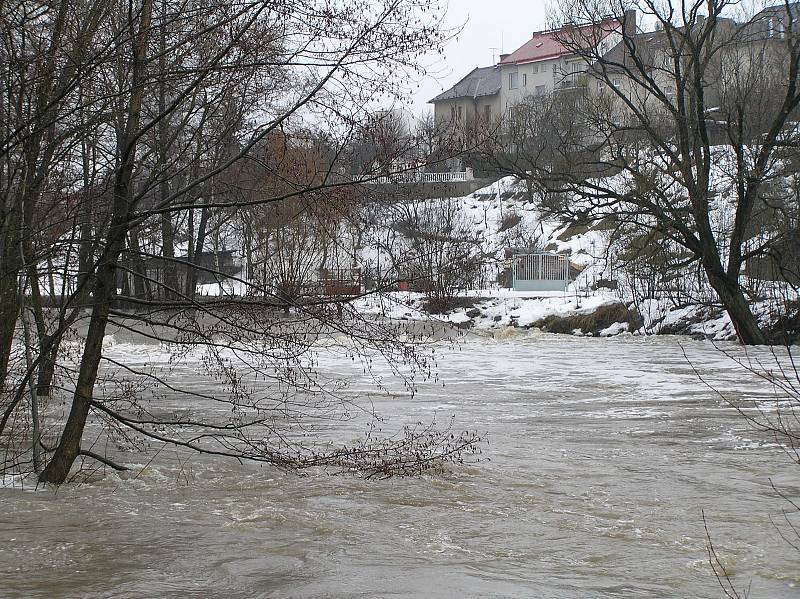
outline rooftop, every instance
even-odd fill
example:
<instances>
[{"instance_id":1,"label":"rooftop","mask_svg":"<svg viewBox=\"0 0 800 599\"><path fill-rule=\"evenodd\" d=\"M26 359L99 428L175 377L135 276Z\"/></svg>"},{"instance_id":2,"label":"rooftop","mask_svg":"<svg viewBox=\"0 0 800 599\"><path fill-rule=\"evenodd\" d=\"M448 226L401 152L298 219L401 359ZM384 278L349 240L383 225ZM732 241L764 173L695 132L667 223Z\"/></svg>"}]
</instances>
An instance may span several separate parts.
<instances>
[{"instance_id":1,"label":"rooftop","mask_svg":"<svg viewBox=\"0 0 800 599\"><path fill-rule=\"evenodd\" d=\"M793 18L797 18L800 13L800 2L789 2L785 3L766 7L752 19L754 21L760 18L775 16L783 18L787 16L787 11Z\"/></svg>"},{"instance_id":2,"label":"rooftop","mask_svg":"<svg viewBox=\"0 0 800 599\"><path fill-rule=\"evenodd\" d=\"M587 40L594 37L599 41L620 27L618 21L610 19L596 25L591 24L578 27L568 26L558 29L538 32L534 32L533 37L521 47L500 61L500 65L524 64L572 54L573 52L564 46L560 40L571 35L578 39L583 37ZM593 33L592 28L597 28Z\"/></svg>"},{"instance_id":3,"label":"rooftop","mask_svg":"<svg viewBox=\"0 0 800 599\"><path fill-rule=\"evenodd\" d=\"M494 66L476 68L451 88L443 92L428 102L433 103L460 98L475 98L494 95L500 92L501 84L501 79L499 69Z\"/></svg>"}]
</instances>

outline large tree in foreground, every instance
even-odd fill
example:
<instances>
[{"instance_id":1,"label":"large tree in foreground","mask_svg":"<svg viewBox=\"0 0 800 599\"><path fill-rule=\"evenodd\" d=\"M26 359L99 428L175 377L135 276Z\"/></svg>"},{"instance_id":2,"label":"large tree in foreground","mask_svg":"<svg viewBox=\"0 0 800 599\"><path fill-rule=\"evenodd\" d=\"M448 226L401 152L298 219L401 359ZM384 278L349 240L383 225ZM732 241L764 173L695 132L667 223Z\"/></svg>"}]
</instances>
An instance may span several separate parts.
<instances>
[{"instance_id":1,"label":"large tree in foreground","mask_svg":"<svg viewBox=\"0 0 800 599\"><path fill-rule=\"evenodd\" d=\"M371 101L397 97L422 53L441 47L440 6L422 0L247 0L199 5L179 0L145 0L91 4L62 0L3 5L4 49L13 58L2 73L5 81L25 83L26 94L2 94L2 276L11 286L0 315L0 370L6 379L0 403L0 437L8 450L31 443L37 455L43 449L42 482L64 483L78 457L112 462L89 447L100 439L96 427L87 439L87 423L101 423L108 438L133 442L145 438L196 451L293 467L327 465L385 475L456 459L475 439L413 427L394 439L378 439L374 433L346 448L310 444L301 417L333 418L349 412L335 381L324 381L314 367L311 349L321 335L345 339L342 350L363 358L366 369L375 355L426 373L430 365L391 325L364 319L346 304L321 297L278 298L273 287L240 278L241 294L212 301L196 296L192 273L182 281L177 274L187 263L212 277L223 275L218 264L200 260L208 245L223 246L236 218L259 211L271 231L285 218L309 222L308 210L320 215L335 209L370 173L345 178L342 159ZM202 351L202 374L220 386L214 394L173 381L163 372L111 357L103 346L107 333L131 329L166 345L176 360L188 352ZM263 143L302 130L304 120L326 129L325 149L300 170L297 155L312 156L307 141L290 148ZM212 402L209 413L164 414L150 408L142 387L167 389L190 405ZM63 421L39 403L34 379L47 367L58 396L70 398ZM61 281L61 290L51 292L53 307L45 310L38 292L41 276ZM14 359L13 331L21 313L26 335L25 359ZM59 352L59 342L79 324L85 324L68 356ZM24 469L24 454L5 450L4 471ZM28 325L31 313L45 321L38 341ZM28 406L35 422L32 440L24 426ZM41 441L40 407L50 421ZM58 205L53 227L41 215ZM267 172L260 184L241 175ZM48 230L56 242L34 245ZM177 256L178 246L188 247L188 256Z\"/></svg>"},{"instance_id":2,"label":"large tree in foreground","mask_svg":"<svg viewBox=\"0 0 800 599\"><path fill-rule=\"evenodd\" d=\"M571 211L584 217L604 217L613 212L623 221L633 222L681 248L681 266L699 262L708 281L731 318L741 343L762 344L766 339L744 293L743 272L748 260L769 254L783 241L781 233L773 234L755 225L769 206L771 192L793 166L786 158L786 148L797 145L797 132L793 122L800 99L800 34L797 5L787 2L745 16L737 0L695 0L680 3L651 0L569 0L560 4L553 17L557 23L595 23L589 27L563 27L557 37L587 68L582 109L574 114L591 137L587 152L573 152L569 169L552 169L544 175L551 187L576 197ZM644 33L636 26L638 21L653 30ZM598 172L617 176L591 176ZM617 41L612 48L604 39Z\"/></svg>"}]
</instances>

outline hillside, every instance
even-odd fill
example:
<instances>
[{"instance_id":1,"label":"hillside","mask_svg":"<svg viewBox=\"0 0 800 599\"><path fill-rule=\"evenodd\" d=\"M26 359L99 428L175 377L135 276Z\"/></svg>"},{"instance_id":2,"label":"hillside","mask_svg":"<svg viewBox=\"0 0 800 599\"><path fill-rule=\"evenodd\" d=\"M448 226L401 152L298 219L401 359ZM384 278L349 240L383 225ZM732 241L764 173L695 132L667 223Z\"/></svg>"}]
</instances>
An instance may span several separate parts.
<instances>
[{"instance_id":1,"label":"hillside","mask_svg":"<svg viewBox=\"0 0 800 599\"><path fill-rule=\"evenodd\" d=\"M433 316L464 328L495 330L507 327L542 328L555 332L608 336L625 332L636 334L687 334L700 338L735 340L735 333L727 313L705 297L699 302L672 292L649 297L640 289L621 259L625 248L613 240L614 225L612 217L585 223L560 221L543 215L540 196L512 177L506 177L466 197L449 200L431 200L420 203L431 209L443 202L452 205L458 212L457 224L462 237L473 239L484 260L478 286L458 291L459 305ZM502 273L509 268L508 247L558 253L569 257L574 278L565 292L516 292L498 284L498 278L504 284ZM401 318L415 319L429 317L424 293L392 292L379 294L359 301L359 310ZM788 324L781 316L787 305L797 301L797 293L784 287L773 289L773 296L754 301L753 308L763 326L777 334ZM365 245L359 257L366 270L392 262L383 242ZM391 218L374 230L372 239L403 238L404 231L398 232ZM727 220L722 208L716 217L722 221Z\"/></svg>"}]
</instances>

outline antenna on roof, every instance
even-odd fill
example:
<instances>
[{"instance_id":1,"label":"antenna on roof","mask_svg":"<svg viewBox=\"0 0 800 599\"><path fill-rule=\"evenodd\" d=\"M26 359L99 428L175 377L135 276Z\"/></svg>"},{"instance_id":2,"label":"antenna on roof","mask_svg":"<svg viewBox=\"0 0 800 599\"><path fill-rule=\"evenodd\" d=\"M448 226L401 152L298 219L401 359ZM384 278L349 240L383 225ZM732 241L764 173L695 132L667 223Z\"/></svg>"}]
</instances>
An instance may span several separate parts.
<instances>
[{"instance_id":1,"label":"antenna on roof","mask_svg":"<svg viewBox=\"0 0 800 599\"><path fill-rule=\"evenodd\" d=\"M492 50L492 65L496 64L496 58L498 47L491 47L488 49Z\"/></svg>"}]
</instances>

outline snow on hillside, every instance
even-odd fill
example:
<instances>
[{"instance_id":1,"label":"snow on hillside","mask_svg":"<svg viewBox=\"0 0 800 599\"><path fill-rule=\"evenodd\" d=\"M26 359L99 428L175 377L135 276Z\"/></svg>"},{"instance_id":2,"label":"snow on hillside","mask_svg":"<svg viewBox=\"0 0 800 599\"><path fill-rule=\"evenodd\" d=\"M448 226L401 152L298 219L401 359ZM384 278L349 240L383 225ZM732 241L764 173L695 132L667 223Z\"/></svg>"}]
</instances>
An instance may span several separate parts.
<instances>
[{"instance_id":1,"label":"snow on hillside","mask_svg":"<svg viewBox=\"0 0 800 599\"><path fill-rule=\"evenodd\" d=\"M674 298L662 297L644 299L633 297L629 291L632 286L625 278L625 273L614 267L618 262L614 253L620 249L610 245L610 227L601 220L588 225L561 222L543 215L537 195L529 193L525 184L507 176L472 194L452 200L463 214L486 259L484 289L463 290L463 306L434 317L459 326L482 330L538 326L553 316L562 319L562 328L580 317L617 304L619 322L595 323L593 334L605 336L625 332L644 334L664 332L686 334L719 340L736 339L729 316L722 310L700 305L677 305ZM568 256L576 276L564 293L524 293L502 288L496 283L497 275L511 263L505 257L506 248L533 248ZM408 293L394 293L361 299L358 306L366 312L407 319L426 318L423 295ZM754 311L766 327L773 323L781 299L757 302ZM729 219L729 204L722 193L713 214L716 225L725 228ZM374 267L381 259L381 250L368 244L360 257L365 267ZM378 230L378 237L385 237L392 223L386 223ZM577 334L593 333L578 327L570 332ZM603 288L611 280L615 289ZM430 204L448 200L426 200ZM626 309L632 316L623 316Z\"/></svg>"},{"instance_id":2,"label":"snow on hillside","mask_svg":"<svg viewBox=\"0 0 800 599\"><path fill-rule=\"evenodd\" d=\"M327 242L324 252L327 267L361 267L369 291L374 284L402 280L404 269L408 269L409 240L421 226L420 220L435 218L442 206L448 207L441 217L449 220L440 235L466 238L483 264L478 281L460 291L461 300L445 314L428 314L424 294L398 291L371 293L355 302L356 308L366 314L413 320L432 318L474 330L499 330L509 327L529 328L538 326L576 334L610 335L625 332L644 334L661 332L684 333L716 339L733 339L734 332L726 312L699 305L687 305L668 297L637 297L615 254L622 248L611 245L611 219L603 219L589 223L563 222L543 214L540 195L513 177L502 178L462 198L367 204L360 223L343 225L333 233L333 243ZM565 292L525 293L508 289L510 261L508 250L552 252L569 257L573 279ZM210 249L233 249L236 261L243 263L245 255L241 225L232 220L217 227L209 240ZM200 295L245 295L247 283L230 279L199 286ZM723 178L716 177L720 189L713 214L716 227L728 227L730 204L723 189ZM758 303L754 309L765 324L773 323L778 301ZM316 243L307 271L315 274L322 256ZM178 243L175 254L182 255L189 251L185 243ZM612 177L619 186L627 184L619 175ZM156 243L145 249L156 254L160 251ZM594 321L586 317L595 313L603 315ZM269 276L264 276L261 285L269 287Z\"/></svg>"},{"instance_id":3,"label":"snow on hillside","mask_svg":"<svg viewBox=\"0 0 800 599\"><path fill-rule=\"evenodd\" d=\"M528 192L524 184L511 177L505 177L469 195L451 200L432 199L416 203L432 206L442 202L453 202L463 217L460 222L467 224L469 236L475 239L485 262L483 288L462 290L459 294L463 305L444 314L429 315L424 309L425 297L422 293L392 292L369 295L356 301L356 307L364 313L409 320L432 318L477 331L502 330L509 327L528 328L540 324L549 317L567 318L592 314L601 307L620 304L620 299L614 291L592 289L593 284L604 276L606 269L605 253L608 246L608 232L599 228L580 228L543 216L538 197ZM499 273L511 265L506 255L506 249L549 251L569 256L573 273L580 273L564 292L519 292L500 286L497 281ZM386 249L386 239L392 237L394 223L388 218L372 233L373 244L367 243L360 256L361 264L367 269L379 269L392 260ZM610 335L628 331L628 322L618 322L596 329L595 334ZM588 332L577 327L573 332L579 334Z\"/></svg>"},{"instance_id":4,"label":"snow on hillside","mask_svg":"<svg viewBox=\"0 0 800 599\"><path fill-rule=\"evenodd\" d=\"M433 207L444 202L453 202L463 217L459 224L466 223L470 234L478 241L487 269L485 281L490 286L494 286L498 272L510 264L504 256L506 248L550 251L569 256L574 269L583 271L570 289L584 288L601 276L604 268L604 261L597 262L603 255L608 244L607 232L597 229L570 234L569 226L559 221L543 217L536 194L529 194L524 184L511 177L505 177L469 195L451 200L436 199L417 202L418 205ZM359 260L363 266L374 269L392 261L385 251L386 239L394 223L385 222L370 233L372 242L362 249Z\"/></svg>"}]
</instances>

